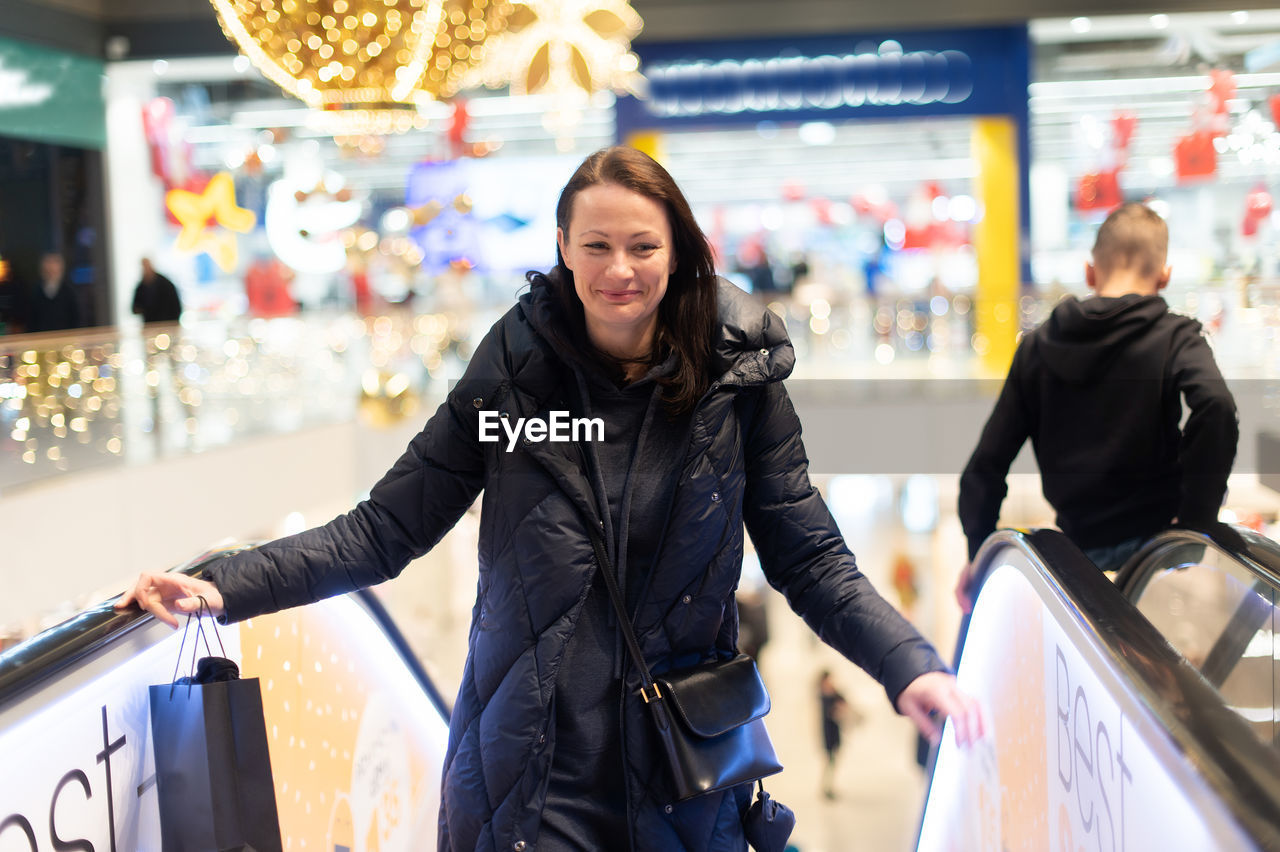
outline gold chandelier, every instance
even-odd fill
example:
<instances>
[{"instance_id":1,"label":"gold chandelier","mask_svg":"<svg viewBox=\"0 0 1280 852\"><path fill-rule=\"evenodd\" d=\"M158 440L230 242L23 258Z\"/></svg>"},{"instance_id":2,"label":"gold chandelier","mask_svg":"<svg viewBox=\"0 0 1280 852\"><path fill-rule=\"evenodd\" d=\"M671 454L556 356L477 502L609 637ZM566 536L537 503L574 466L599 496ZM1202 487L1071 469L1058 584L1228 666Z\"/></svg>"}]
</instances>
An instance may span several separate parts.
<instances>
[{"instance_id":1,"label":"gold chandelier","mask_svg":"<svg viewBox=\"0 0 1280 852\"><path fill-rule=\"evenodd\" d=\"M210 0L225 34L266 77L313 108L326 111L336 129L383 132L425 125L416 108L455 94L464 76L482 60L486 38L504 29L512 5L506 0Z\"/></svg>"}]
</instances>

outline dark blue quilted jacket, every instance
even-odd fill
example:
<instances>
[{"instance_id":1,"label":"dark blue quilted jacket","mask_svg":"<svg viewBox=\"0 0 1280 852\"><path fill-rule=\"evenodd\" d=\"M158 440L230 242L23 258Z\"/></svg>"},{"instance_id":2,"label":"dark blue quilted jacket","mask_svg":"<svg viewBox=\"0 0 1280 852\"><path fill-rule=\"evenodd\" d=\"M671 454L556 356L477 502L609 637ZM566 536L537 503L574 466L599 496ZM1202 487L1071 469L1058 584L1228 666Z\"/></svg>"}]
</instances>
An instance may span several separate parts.
<instances>
[{"instance_id":1,"label":"dark blue quilted jacket","mask_svg":"<svg viewBox=\"0 0 1280 852\"><path fill-rule=\"evenodd\" d=\"M598 523L598 505L575 444L525 443L508 453L507 442L478 442L480 410L526 418L572 408L573 373L538 332L555 320L546 286L536 283L480 342L464 376L399 460L355 509L322 527L265 545L221 563L211 577L224 596L229 621L308 602L386 580L437 543L483 490L479 543L479 587L469 635L469 654L453 713L443 777L439 838L440 850L534 850L556 738L553 701L557 669L597 567L584 523ZM681 455L666 537L640 594L633 625L654 672L734 654L738 629L734 592L739 579L746 526L767 577L815 632L881 682L892 700L918 674L946 668L930 645L879 596L858 569L821 497L810 484L799 423L781 381L793 368L794 354L781 322L736 288L721 281L714 382L694 412L688 445L653 450ZM641 852L746 849L739 817L751 799L749 786L670 805L664 772L630 665L626 692L618 697L624 747L631 849Z\"/></svg>"}]
</instances>

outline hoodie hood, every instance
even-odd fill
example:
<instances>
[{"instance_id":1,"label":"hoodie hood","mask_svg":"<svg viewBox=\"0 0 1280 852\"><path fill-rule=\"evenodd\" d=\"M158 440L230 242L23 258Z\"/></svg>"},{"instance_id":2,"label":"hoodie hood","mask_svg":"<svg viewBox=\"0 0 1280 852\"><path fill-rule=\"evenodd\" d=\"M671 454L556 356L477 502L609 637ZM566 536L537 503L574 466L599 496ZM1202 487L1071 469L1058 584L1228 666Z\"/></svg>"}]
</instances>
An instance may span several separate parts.
<instances>
[{"instance_id":1,"label":"hoodie hood","mask_svg":"<svg viewBox=\"0 0 1280 852\"><path fill-rule=\"evenodd\" d=\"M1035 334L1037 352L1050 371L1064 381L1075 384L1088 382L1107 369L1122 350L1168 312L1167 303L1159 296L1131 294L1119 297L1093 297L1082 301L1072 297L1063 300L1053 311L1049 319Z\"/></svg>"},{"instance_id":2,"label":"hoodie hood","mask_svg":"<svg viewBox=\"0 0 1280 852\"><path fill-rule=\"evenodd\" d=\"M712 376L722 384L747 385L779 381L790 375L795 363L794 351L782 320L741 289L725 279L717 277L718 327L713 337ZM546 328L566 322L551 290L551 278L558 274L554 268L550 273L532 277L530 291L520 296L519 303L532 328L567 362L572 363L570 353L559 351L554 336L546 334Z\"/></svg>"}]
</instances>

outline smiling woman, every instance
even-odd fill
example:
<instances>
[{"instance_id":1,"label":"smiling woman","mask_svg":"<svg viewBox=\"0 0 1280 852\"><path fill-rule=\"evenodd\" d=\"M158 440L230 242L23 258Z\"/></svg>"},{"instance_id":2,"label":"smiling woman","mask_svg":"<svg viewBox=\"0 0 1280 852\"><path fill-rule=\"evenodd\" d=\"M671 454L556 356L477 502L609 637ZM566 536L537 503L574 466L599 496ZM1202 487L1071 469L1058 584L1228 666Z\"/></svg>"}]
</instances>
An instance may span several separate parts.
<instances>
[{"instance_id":1,"label":"smiling woman","mask_svg":"<svg viewBox=\"0 0 1280 852\"><path fill-rule=\"evenodd\" d=\"M712 341L717 319L717 287L712 250L683 193L667 171L650 157L634 149L619 146L598 151L583 161L565 186L557 205L557 267L548 275L530 273L530 283L547 285L568 321L569 329L552 331L553 342L573 359L603 366L619 380L635 380L673 355L674 367L653 379L665 389L664 401L670 412L689 411L708 387Z\"/></svg>"},{"instance_id":2,"label":"smiling woman","mask_svg":"<svg viewBox=\"0 0 1280 852\"><path fill-rule=\"evenodd\" d=\"M197 593L232 622L383 581L431 548L483 492L478 553L480 576L463 682L452 714L442 782L440 850L504 849L564 852L629 847L637 852L744 851L753 785L734 776L690 794L659 731L690 669L753 673L738 652L737 590L748 531L768 580L823 639L879 679L897 709L933 738L948 715L961 744L981 734L981 716L926 640L871 588L839 534L827 507L809 481L800 426L783 383L795 361L782 321L714 272L711 249L679 188L661 165L638 151L617 146L588 156L565 186L557 207L558 264L547 273L529 273L530 288L479 344L464 376L402 457L354 510L322 526L224 560L201 581L145 574L122 602L138 601L163 619L190 608ZM717 694L718 731L746 730L761 696L755 688L745 702ZM560 441L567 420L591 426L590 433ZM759 778L777 765L742 759Z\"/></svg>"},{"instance_id":3,"label":"smiling woman","mask_svg":"<svg viewBox=\"0 0 1280 852\"><path fill-rule=\"evenodd\" d=\"M557 228L558 247L565 266L574 273L575 291L583 304L588 337L596 347L619 359L635 362L650 356L657 324L657 309L667 290L668 279L677 264L672 250L670 229L663 206L650 198L615 184L598 184L579 193L568 229ZM639 364L628 371L635 376Z\"/></svg>"}]
</instances>

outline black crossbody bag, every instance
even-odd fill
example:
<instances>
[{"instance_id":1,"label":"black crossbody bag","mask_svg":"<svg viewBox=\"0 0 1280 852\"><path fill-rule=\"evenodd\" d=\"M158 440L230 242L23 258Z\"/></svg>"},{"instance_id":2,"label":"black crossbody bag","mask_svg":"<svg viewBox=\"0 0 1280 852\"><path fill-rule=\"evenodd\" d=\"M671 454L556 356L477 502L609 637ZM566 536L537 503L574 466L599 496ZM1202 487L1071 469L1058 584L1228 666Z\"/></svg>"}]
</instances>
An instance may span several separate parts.
<instances>
[{"instance_id":1,"label":"black crossbody bag","mask_svg":"<svg viewBox=\"0 0 1280 852\"><path fill-rule=\"evenodd\" d=\"M752 658L745 655L653 676L643 656L599 532L587 521L588 532L627 646L639 672L642 685L638 691L649 710L668 765L675 800L681 801L772 775L782 770L764 723L771 701Z\"/></svg>"}]
</instances>

